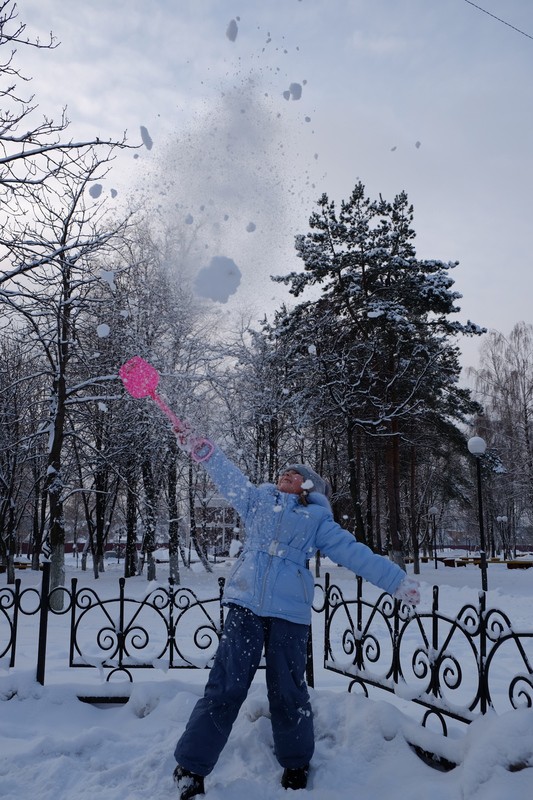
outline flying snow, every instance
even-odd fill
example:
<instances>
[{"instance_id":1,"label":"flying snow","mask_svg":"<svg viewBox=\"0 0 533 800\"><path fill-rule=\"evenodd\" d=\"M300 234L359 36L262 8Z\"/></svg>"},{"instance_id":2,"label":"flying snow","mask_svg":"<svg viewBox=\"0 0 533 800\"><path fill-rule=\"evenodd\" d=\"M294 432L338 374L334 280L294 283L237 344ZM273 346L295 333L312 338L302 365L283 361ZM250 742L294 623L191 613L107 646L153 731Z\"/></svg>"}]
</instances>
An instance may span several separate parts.
<instances>
[{"instance_id":1,"label":"flying snow","mask_svg":"<svg viewBox=\"0 0 533 800\"><path fill-rule=\"evenodd\" d=\"M233 42L236 40L238 33L238 26L236 20L232 19L229 23L226 32L226 36L229 40Z\"/></svg>"},{"instance_id":2,"label":"flying snow","mask_svg":"<svg viewBox=\"0 0 533 800\"><path fill-rule=\"evenodd\" d=\"M106 323L102 323L97 326L97 327L96 331L99 338L106 338L109 336L110 332L110 327Z\"/></svg>"},{"instance_id":3,"label":"flying snow","mask_svg":"<svg viewBox=\"0 0 533 800\"><path fill-rule=\"evenodd\" d=\"M142 166L146 170L144 191L164 198L157 208L165 223L176 229L176 246L180 251L173 260L188 279L195 281L197 294L227 304L231 310L237 294L253 305L269 295L274 302L276 293L271 287L272 262L286 262L285 254L293 249L293 230L295 206L304 202L305 196L315 186L307 166L305 172L308 181L303 184L299 144L288 135L293 113L301 125L312 121L304 94L308 84L299 70L286 74L279 85L280 67L277 61L283 49L281 41L277 46L264 50L260 63L247 64L243 54L234 53L241 66L231 77L217 78L219 101L206 104L196 112L177 138L172 137L159 148L155 158ZM203 270L213 255L231 253L245 277L253 270L253 287L243 279L237 282L239 290L230 297L226 286L210 286ZM240 16L224 18L219 33L232 41L243 36ZM299 100L299 105L286 105L282 94L285 87L287 100ZM258 281L265 285L258 291Z\"/></svg>"},{"instance_id":4,"label":"flying snow","mask_svg":"<svg viewBox=\"0 0 533 800\"><path fill-rule=\"evenodd\" d=\"M287 100L291 99L296 100L300 100L302 95L302 85L299 83L291 83L288 90L283 92L283 97Z\"/></svg>"},{"instance_id":5,"label":"flying snow","mask_svg":"<svg viewBox=\"0 0 533 800\"><path fill-rule=\"evenodd\" d=\"M240 285L241 277L241 271L232 259L222 256L215 256L211 260L208 266L201 269L197 275L194 284L195 291L201 297L207 298L220 303L226 303L231 295L235 293Z\"/></svg>"},{"instance_id":6,"label":"flying snow","mask_svg":"<svg viewBox=\"0 0 533 800\"><path fill-rule=\"evenodd\" d=\"M97 199L101 194L103 189L102 184L98 183L96 183L90 187L89 192L90 196L94 199Z\"/></svg>"},{"instance_id":7,"label":"flying snow","mask_svg":"<svg viewBox=\"0 0 533 800\"><path fill-rule=\"evenodd\" d=\"M143 143L147 150L151 150L153 146L153 141L146 127L141 125L140 130L141 136Z\"/></svg>"},{"instance_id":8,"label":"flying snow","mask_svg":"<svg viewBox=\"0 0 533 800\"><path fill-rule=\"evenodd\" d=\"M107 283L111 291L116 291L116 286L114 281L115 275L115 271L102 269L100 271L100 277L103 282Z\"/></svg>"},{"instance_id":9,"label":"flying snow","mask_svg":"<svg viewBox=\"0 0 533 800\"><path fill-rule=\"evenodd\" d=\"M237 539L233 539L230 544L229 555L230 558L236 558L239 554L242 549L242 542Z\"/></svg>"}]
</instances>

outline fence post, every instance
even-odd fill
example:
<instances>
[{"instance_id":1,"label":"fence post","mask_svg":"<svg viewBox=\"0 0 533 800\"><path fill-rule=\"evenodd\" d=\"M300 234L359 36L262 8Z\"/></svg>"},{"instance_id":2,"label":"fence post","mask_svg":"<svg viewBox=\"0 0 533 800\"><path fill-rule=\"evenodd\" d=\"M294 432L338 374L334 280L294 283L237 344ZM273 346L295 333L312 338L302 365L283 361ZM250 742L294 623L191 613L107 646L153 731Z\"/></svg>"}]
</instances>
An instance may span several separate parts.
<instances>
[{"instance_id":1,"label":"fence post","mask_svg":"<svg viewBox=\"0 0 533 800\"><path fill-rule=\"evenodd\" d=\"M120 669L122 669L123 665L125 650L125 592L126 578L122 576L119 580L119 630L117 631L118 655L118 664ZM153 560L153 568L155 571L155 560Z\"/></svg>"},{"instance_id":2,"label":"fence post","mask_svg":"<svg viewBox=\"0 0 533 800\"><path fill-rule=\"evenodd\" d=\"M225 585L225 577L218 577L219 593L219 624L220 632L222 633L224 629L224 621L223 600L223 596Z\"/></svg>"},{"instance_id":3,"label":"fence post","mask_svg":"<svg viewBox=\"0 0 533 800\"><path fill-rule=\"evenodd\" d=\"M354 646L355 648L355 664L358 670L363 670L363 650L362 643L363 621L363 579L358 575L356 576L357 596L357 616L355 636Z\"/></svg>"},{"instance_id":4,"label":"fence post","mask_svg":"<svg viewBox=\"0 0 533 800\"><path fill-rule=\"evenodd\" d=\"M76 617L77 591L78 579L75 577L71 579L71 601L70 624L70 635L69 658L69 667L72 667L74 663L75 653L75 643L76 637L75 633L76 629Z\"/></svg>"},{"instance_id":5,"label":"fence post","mask_svg":"<svg viewBox=\"0 0 533 800\"><path fill-rule=\"evenodd\" d=\"M479 688L480 710L483 715L487 713L487 709L490 701L487 680L486 666L487 646L486 611L486 593L482 590L479 594L479 661L478 665L479 675Z\"/></svg>"},{"instance_id":6,"label":"fence post","mask_svg":"<svg viewBox=\"0 0 533 800\"><path fill-rule=\"evenodd\" d=\"M20 593L21 579L17 578L15 581L15 586L13 598L13 619L11 631L11 645L10 668L14 668L15 664L16 645L17 641L18 621L20 605Z\"/></svg>"},{"instance_id":7,"label":"fence post","mask_svg":"<svg viewBox=\"0 0 533 800\"><path fill-rule=\"evenodd\" d=\"M42 566L43 573L42 578L40 604L39 634L38 643L38 652L36 678L37 682L44 686L47 637L49 607L50 568L50 562L44 562Z\"/></svg>"},{"instance_id":8,"label":"fence post","mask_svg":"<svg viewBox=\"0 0 533 800\"><path fill-rule=\"evenodd\" d=\"M439 694L440 682L439 678L440 672L440 663L436 660L435 656L439 651L439 587L434 584L432 594L433 598L432 603L432 657L430 661L431 677L430 684L431 692L436 699Z\"/></svg>"}]
</instances>

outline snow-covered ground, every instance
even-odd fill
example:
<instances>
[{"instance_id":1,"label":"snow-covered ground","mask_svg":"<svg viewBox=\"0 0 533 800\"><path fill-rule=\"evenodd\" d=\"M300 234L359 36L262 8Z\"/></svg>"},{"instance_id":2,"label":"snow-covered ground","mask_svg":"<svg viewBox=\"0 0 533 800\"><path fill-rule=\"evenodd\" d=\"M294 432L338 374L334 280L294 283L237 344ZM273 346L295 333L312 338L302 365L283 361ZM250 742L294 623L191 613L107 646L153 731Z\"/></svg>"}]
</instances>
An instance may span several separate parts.
<instances>
[{"instance_id":1,"label":"snow-covered ground","mask_svg":"<svg viewBox=\"0 0 533 800\"><path fill-rule=\"evenodd\" d=\"M77 695L94 694L97 670L68 670L65 630L69 620L59 616L51 622L45 687L35 682L35 642L38 619L25 616L17 649L17 667L11 671L0 663L0 797L4 800L161 800L178 796L170 777L174 766L173 749L207 677L207 670L136 673L130 700L125 706L96 707L80 702ZM315 688L310 691L315 712L316 746L308 788L295 796L318 800L429 800L529 800L533 795L533 710L526 708L498 715L490 713L471 724L466 731L449 737L444 744L447 757L459 765L449 772L437 772L419 759L408 742L432 751L434 735L417 725L421 712L385 693L372 699L346 693L347 679L321 669L321 642L315 637ZM289 797L279 784L281 770L274 757L263 675L260 671L214 772L206 780L206 796L212 800L272 800ZM508 613L516 630L532 630L533 570L511 571L500 565L490 565L488 604ZM430 609L433 584L439 583L441 607L449 614L468 602L475 603L480 587L480 571L476 566L454 569L423 564L421 609ZM206 598L217 595L217 577L226 573L229 563L215 565L213 576L199 569L183 570L182 583ZM121 567L111 561L98 581L69 564L67 573L94 587L100 596L116 596ZM138 576L127 581L128 594L145 595L147 580ZM332 566L333 577L348 593L350 573ZM19 573L24 586L39 586L40 577L28 570ZM157 581L166 583L166 565L158 565Z\"/></svg>"}]
</instances>

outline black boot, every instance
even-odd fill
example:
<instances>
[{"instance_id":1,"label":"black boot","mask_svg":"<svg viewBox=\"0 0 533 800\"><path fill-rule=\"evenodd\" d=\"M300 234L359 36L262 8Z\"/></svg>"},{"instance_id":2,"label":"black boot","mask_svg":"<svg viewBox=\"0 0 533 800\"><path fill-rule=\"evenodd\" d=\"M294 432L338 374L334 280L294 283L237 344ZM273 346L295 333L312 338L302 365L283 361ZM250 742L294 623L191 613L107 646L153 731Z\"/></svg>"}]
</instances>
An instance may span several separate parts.
<instances>
[{"instance_id":1,"label":"black boot","mask_svg":"<svg viewBox=\"0 0 533 800\"><path fill-rule=\"evenodd\" d=\"M297 790L306 788L309 769L309 765L303 767L291 769L287 768L284 770L281 781L282 788Z\"/></svg>"},{"instance_id":2,"label":"black boot","mask_svg":"<svg viewBox=\"0 0 533 800\"><path fill-rule=\"evenodd\" d=\"M175 769L173 774L174 780L179 791L180 791L179 800L189 800L199 795L204 795L204 778L187 770L179 765Z\"/></svg>"}]
</instances>

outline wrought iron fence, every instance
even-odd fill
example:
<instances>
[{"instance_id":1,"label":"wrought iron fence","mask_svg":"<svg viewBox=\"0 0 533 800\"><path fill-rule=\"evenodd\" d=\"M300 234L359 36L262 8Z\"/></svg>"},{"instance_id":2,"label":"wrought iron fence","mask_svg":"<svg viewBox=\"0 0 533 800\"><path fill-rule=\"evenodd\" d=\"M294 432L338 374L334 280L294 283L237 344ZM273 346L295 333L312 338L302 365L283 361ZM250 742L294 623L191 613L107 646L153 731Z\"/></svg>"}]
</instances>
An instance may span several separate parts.
<instances>
[{"instance_id":1,"label":"wrought iron fence","mask_svg":"<svg viewBox=\"0 0 533 800\"><path fill-rule=\"evenodd\" d=\"M351 679L349 690L359 687L368 695L369 686L376 687L426 707L423 726L431 716L438 720L443 733L447 735L447 718L469 723L489 709L500 711L533 706L533 631L519 632L514 630L510 619L504 612L486 606L486 594L480 591L478 605L467 604L452 618L439 609L439 588L434 586L431 612L416 613L384 592L375 603L363 598L363 580L355 579L355 597L347 598L326 574L322 603L316 605L316 610L323 611L325 619L324 650L324 667Z\"/></svg>"},{"instance_id":2,"label":"wrought iron fence","mask_svg":"<svg viewBox=\"0 0 533 800\"><path fill-rule=\"evenodd\" d=\"M359 687L367 694L372 686L425 707L423 725L434 716L445 735L449 718L468 723L491 708L499 712L513 708L533 706L533 631L517 632L505 612L486 606L486 595L481 591L478 605L467 604L453 617L440 611L438 587L434 587L432 611L416 613L384 593L374 603L363 596L363 580L356 578L354 597L346 597L326 573L323 587L318 583L314 611L324 616L324 667L350 679L348 690ZM41 588L21 589L21 580L0 589L0 662L15 667L18 631L25 616L39 615L39 628L36 679L44 685L49 620L62 614L69 622L69 668L98 668L108 682L117 672L132 682L135 669L188 669L209 667L225 624L222 597L224 578L219 579L217 596L201 600L192 590L179 586L158 587L139 599L128 596L125 579L120 578L118 598L101 599L93 588L80 587L75 577L68 586L50 590L49 564L44 565ZM307 678L313 686L313 644L309 644Z\"/></svg>"},{"instance_id":3,"label":"wrought iron fence","mask_svg":"<svg viewBox=\"0 0 533 800\"><path fill-rule=\"evenodd\" d=\"M116 672L123 672L131 679L131 669L161 667L165 669L201 668L209 665L216 650L224 624L223 610L221 602L224 578L218 578L219 590L217 597L200 600L192 590L171 584L166 587L157 587L141 600L129 598L125 591L126 580L122 577L119 581L119 597L115 599L101 600L94 590L86 587L78 589L76 579L72 581L70 597L71 629L69 667L99 666L108 669L107 680Z\"/></svg>"},{"instance_id":4,"label":"wrought iron fence","mask_svg":"<svg viewBox=\"0 0 533 800\"><path fill-rule=\"evenodd\" d=\"M118 597L102 600L93 588L80 587L76 578L71 579L70 587L61 586L50 590L50 566L47 562L43 567L41 588L21 589L21 581L17 578L13 587L5 586L0 589L0 659L15 667L17 635L23 616L39 614L36 678L44 685L50 617L65 616L69 622L69 668L98 668L108 681L119 672L132 681L132 670L141 668L186 669L208 667L217 648L224 625L222 598L224 579L218 578L218 594L214 597L201 599L190 589L169 583L167 587L157 587L138 600L127 595L125 578L118 580Z\"/></svg>"}]
</instances>

